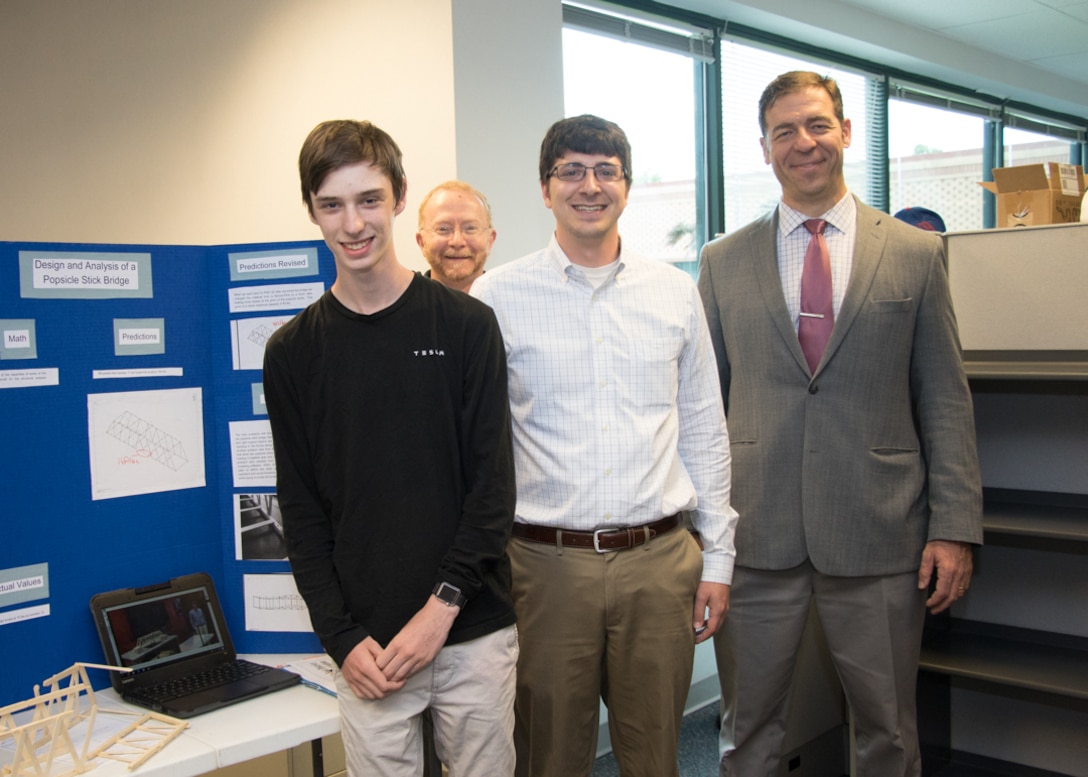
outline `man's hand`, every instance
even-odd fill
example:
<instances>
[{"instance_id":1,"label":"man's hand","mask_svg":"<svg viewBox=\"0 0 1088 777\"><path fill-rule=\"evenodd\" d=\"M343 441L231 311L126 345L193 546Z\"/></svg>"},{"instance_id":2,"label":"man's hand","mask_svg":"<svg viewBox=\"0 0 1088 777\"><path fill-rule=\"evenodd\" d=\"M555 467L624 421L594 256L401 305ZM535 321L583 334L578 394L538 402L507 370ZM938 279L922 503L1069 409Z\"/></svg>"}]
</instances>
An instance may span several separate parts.
<instances>
[{"instance_id":1,"label":"man's hand","mask_svg":"<svg viewBox=\"0 0 1088 777\"><path fill-rule=\"evenodd\" d=\"M410 677L430 664L444 645L451 627L460 610L458 606L445 604L432 595L425 604L390 642L383 652L376 656L376 664L388 680L402 685Z\"/></svg>"},{"instance_id":2,"label":"man's hand","mask_svg":"<svg viewBox=\"0 0 1088 777\"><path fill-rule=\"evenodd\" d=\"M368 700L382 699L403 687L404 681L393 681L388 679L376 663L375 659L382 651L380 644L369 635L349 653L341 668L341 673L357 697Z\"/></svg>"},{"instance_id":3,"label":"man's hand","mask_svg":"<svg viewBox=\"0 0 1088 777\"><path fill-rule=\"evenodd\" d=\"M934 592L925 603L931 613L936 614L944 611L965 594L969 587L973 569L972 548L970 544L961 542L935 540L927 543L923 552L922 560L918 575L918 587L921 591L927 588L936 573L936 584Z\"/></svg>"},{"instance_id":4,"label":"man's hand","mask_svg":"<svg viewBox=\"0 0 1088 777\"><path fill-rule=\"evenodd\" d=\"M695 632L695 643L698 644L712 637L718 630L724 621L729 608L730 585L702 581L699 586L696 595L693 616L693 628Z\"/></svg>"}]
</instances>

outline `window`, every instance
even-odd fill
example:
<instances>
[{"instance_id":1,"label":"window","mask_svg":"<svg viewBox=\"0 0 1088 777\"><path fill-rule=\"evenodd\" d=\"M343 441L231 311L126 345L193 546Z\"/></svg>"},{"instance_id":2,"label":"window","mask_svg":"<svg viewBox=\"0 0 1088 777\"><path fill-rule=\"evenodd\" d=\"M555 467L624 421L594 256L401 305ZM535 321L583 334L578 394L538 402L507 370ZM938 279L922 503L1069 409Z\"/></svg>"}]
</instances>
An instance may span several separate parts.
<instances>
[{"instance_id":1,"label":"window","mask_svg":"<svg viewBox=\"0 0 1088 777\"><path fill-rule=\"evenodd\" d=\"M868 157L867 85L865 77L792 56L724 40L721 45L722 91L723 167L725 183L725 232L735 230L776 207L782 191L770 167L764 161L760 140L758 105L763 90L777 75L794 70L810 70L830 76L836 80L843 95L844 113L851 122L852 140L845 157L844 172L848 187L863 200L868 200Z\"/></svg>"},{"instance_id":2,"label":"window","mask_svg":"<svg viewBox=\"0 0 1088 777\"><path fill-rule=\"evenodd\" d=\"M986 126L985 118L900 99L891 99L888 103L889 211L893 214L906 207L925 207L941 216L949 232L983 228L983 197L985 192L978 184L984 177L985 168L983 154Z\"/></svg>"},{"instance_id":3,"label":"window","mask_svg":"<svg viewBox=\"0 0 1088 777\"><path fill-rule=\"evenodd\" d=\"M689 56L568 27L563 32L565 112L568 117L589 112L616 123L626 132L632 148L633 185L620 227L625 243L645 257L675 264L694 276L697 271L697 223L696 194L695 61Z\"/></svg>"},{"instance_id":4,"label":"window","mask_svg":"<svg viewBox=\"0 0 1088 777\"><path fill-rule=\"evenodd\" d=\"M1053 137L1049 135L1012 127L1006 127L1003 134L1004 154L1004 166L1010 166L1049 162L1070 163L1070 141Z\"/></svg>"},{"instance_id":5,"label":"window","mask_svg":"<svg viewBox=\"0 0 1088 777\"><path fill-rule=\"evenodd\" d=\"M780 73L801 68L833 76L843 93L845 115L852 123L852 144L846 153L844 171L849 189L867 204L893 214L903 207L922 206L940 214L950 232L993 226L993 201L977 183L990 178L991 167L1051 161L1085 164L1088 153L1088 121L1016 103L1000 102L963 87L926 78L724 20L643 0L614 0L597 6L594 0L564 1L564 55L567 116L589 111L618 122L632 139L635 183L620 229L640 253L696 271L698 252L711 231L733 231L775 207L780 197L779 184L763 159L759 142L758 99L764 87ZM716 34L730 37L717 43Z\"/></svg>"}]
</instances>

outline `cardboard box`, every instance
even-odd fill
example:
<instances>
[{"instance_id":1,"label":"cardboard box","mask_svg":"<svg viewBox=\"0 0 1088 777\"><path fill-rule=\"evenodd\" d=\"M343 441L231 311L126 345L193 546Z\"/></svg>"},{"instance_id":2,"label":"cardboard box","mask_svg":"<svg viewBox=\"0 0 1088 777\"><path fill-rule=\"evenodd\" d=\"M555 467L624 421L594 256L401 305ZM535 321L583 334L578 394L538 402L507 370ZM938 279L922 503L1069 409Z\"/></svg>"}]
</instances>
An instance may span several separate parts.
<instances>
[{"instance_id":1,"label":"cardboard box","mask_svg":"<svg viewBox=\"0 0 1088 777\"><path fill-rule=\"evenodd\" d=\"M1085 190L1083 166L1050 162L1046 164L1034 164L993 169L994 182L980 182L981 186L997 196L997 210L996 227L1003 228L1077 222L1080 218L1081 200Z\"/></svg>"}]
</instances>

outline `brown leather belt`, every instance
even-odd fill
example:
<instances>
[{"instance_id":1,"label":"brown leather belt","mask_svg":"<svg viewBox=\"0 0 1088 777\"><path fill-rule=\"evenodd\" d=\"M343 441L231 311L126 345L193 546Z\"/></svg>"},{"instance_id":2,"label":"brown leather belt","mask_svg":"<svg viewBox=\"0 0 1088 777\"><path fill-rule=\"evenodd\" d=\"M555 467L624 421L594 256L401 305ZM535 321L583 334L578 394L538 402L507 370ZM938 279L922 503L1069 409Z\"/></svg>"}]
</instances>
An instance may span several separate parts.
<instances>
[{"instance_id":1,"label":"brown leather belt","mask_svg":"<svg viewBox=\"0 0 1088 777\"><path fill-rule=\"evenodd\" d=\"M677 528L681 523L681 516L676 514L645 525L613 529L600 529L591 532L557 529L549 527L514 522L512 532L514 537L535 542L572 547L593 549L600 553L633 548L644 544L655 537Z\"/></svg>"}]
</instances>

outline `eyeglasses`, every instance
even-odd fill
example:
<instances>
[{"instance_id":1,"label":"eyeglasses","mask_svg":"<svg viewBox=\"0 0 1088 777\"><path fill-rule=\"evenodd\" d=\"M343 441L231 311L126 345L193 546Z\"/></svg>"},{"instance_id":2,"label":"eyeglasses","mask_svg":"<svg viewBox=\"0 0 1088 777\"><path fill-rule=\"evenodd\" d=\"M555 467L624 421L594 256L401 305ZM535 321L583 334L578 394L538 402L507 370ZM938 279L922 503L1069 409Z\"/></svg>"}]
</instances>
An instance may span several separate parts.
<instances>
[{"instance_id":1,"label":"eyeglasses","mask_svg":"<svg viewBox=\"0 0 1088 777\"><path fill-rule=\"evenodd\" d=\"M431 232L438 237L447 239L453 236L455 232L459 230L462 236L468 238L472 238L481 235L487 228L476 224L467 224L459 227L448 225L442 225L426 230Z\"/></svg>"},{"instance_id":2,"label":"eyeglasses","mask_svg":"<svg viewBox=\"0 0 1088 777\"><path fill-rule=\"evenodd\" d=\"M576 162L571 162L555 166L549 173L549 177L555 177L564 182L576 182L584 180L587 170L592 170L598 183L612 183L625 179L626 171L622 166L612 163L599 163L592 167Z\"/></svg>"}]
</instances>

